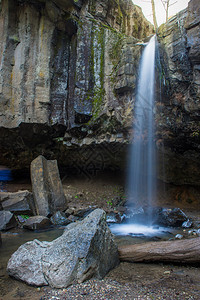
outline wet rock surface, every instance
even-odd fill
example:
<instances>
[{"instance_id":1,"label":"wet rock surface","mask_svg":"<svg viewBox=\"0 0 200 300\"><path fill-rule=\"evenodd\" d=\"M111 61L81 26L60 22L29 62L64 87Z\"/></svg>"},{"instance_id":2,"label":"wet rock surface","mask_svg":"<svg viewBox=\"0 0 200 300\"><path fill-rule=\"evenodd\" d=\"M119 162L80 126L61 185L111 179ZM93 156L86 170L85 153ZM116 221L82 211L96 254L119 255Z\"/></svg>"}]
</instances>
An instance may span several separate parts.
<instances>
[{"instance_id":1,"label":"wet rock surface","mask_svg":"<svg viewBox=\"0 0 200 300\"><path fill-rule=\"evenodd\" d=\"M184 212L178 208L169 209L167 208L159 208L155 210L156 211L156 215L155 212L154 213L155 223L161 225L161 226L174 227L181 227L185 221L186 222L188 219L188 218Z\"/></svg>"},{"instance_id":2,"label":"wet rock surface","mask_svg":"<svg viewBox=\"0 0 200 300\"><path fill-rule=\"evenodd\" d=\"M69 218L68 220L64 212L58 211L57 211L50 219L52 223L52 224L56 225L60 225L60 226L64 225L68 225L70 222Z\"/></svg>"}]
</instances>

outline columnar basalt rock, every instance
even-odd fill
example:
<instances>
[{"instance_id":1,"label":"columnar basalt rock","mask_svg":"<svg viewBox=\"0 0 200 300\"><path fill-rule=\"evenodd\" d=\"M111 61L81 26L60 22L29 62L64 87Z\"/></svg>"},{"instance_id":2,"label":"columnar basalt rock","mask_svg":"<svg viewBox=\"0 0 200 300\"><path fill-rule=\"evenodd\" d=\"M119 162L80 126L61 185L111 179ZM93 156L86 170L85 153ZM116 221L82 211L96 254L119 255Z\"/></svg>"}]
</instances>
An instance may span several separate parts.
<instances>
[{"instance_id":1,"label":"columnar basalt rock","mask_svg":"<svg viewBox=\"0 0 200 300\"><path fill-rule=\"evenodd\" d=\"M41 155L31 162L31 176L33 195L35 203L36 208L36 212L38 215L47 216L54 214L57 210L65 210L67 207L67 201L65 197L62 185L59 174L59 172L56 160L47 160Z\"/></svg>"},{"instance_id":2,"label":"columnar basalt rock","mask_svg":"<svg viewBox=\"0 0 200 300\"><path fill-rule=\"evenodd\" d=\"M0 16L0 101L0 163L17 169L28 168L32 160L38 155L42 154L50 159L57 159L60 166L74 168L87 173L88 169L99 170L109 167L124 167L127 156L127 148L132 136L132 114L140 55L143 49L143 43L149 35L153 34L153 26L145 20L140 9L129 0L110 1L106 0L98 1L89 0L77 1L2 0ZM159 28L158 37L160 44L161 67L157 82L161 82L162 90L162 102L158 94L156 112L157 134L157 145L161 158L165 158L165 173L161 169L158 176L165 181L174 183L199 185L199 145L200 141L199 122L199 73L199 0L191 0L187 9L181 12Z\"/></svg>"},{"instance_id":3,"label":"columnar basalt rock","mask_svg":"<svg viewBox=\"0 0 200 300\"><path fill-rule=\"evenodd\" d=\"M136 6L130 1L62 1L10 0L3 0L0 14L1 24L1 46L0 115L0 150L2 163L19 169L30 165L32 159L42 153L49 158L56 157L63 166L72 166L79 156L80 146L87 148L93 145L106 144L110 148L110 143L117 142L119 150L126 136L122 133L124 126L126 131L126 124L127 106L130 112L131 94L134 90L138 63L142 46L136 45L138 40L153 33L153 27L144 17L140 8ZM119 157L108 164L117 164L123 151L119 151ZM109 158L104 150L107 162ZM131 61L130 68L127 64ZM85 164L84 158L81 163Z\"/></svg>"},{"instance_id":4,"label":"columnar basalt rock","mask_svg":"<svg viewBox=\"0 0 200 300\"><path fill-rule=\"evenodd\" d=\"M200 75L199 70L200 66L199 39L199 19L198 12L200 8L199 0L190 0L188 8L179 13L162 26L159 29L158 35L161 46L161 69L160 80L162 87L162 101L157 104L157 145L162 153L164 149L165 163L165 181L180 184L188 184L199 185L199 167L200 169L199 158L200 132L199 133L200 119L200 95L199 91ZM160 172L161 178L164 173Z\"/></svg>"}]
</instances>

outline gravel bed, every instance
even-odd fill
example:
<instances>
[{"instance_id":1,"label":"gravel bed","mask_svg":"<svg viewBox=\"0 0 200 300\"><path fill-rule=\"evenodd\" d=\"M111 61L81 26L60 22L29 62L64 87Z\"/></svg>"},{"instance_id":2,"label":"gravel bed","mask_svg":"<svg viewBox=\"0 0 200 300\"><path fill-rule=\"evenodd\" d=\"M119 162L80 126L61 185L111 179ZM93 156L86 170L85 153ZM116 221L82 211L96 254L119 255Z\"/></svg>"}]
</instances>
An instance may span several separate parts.
<instances>
[{"instance_id":1,"label":"gravel bed","mask_svg":"<svg viewBox=\"0 0 200 300\"><path fill-rule=\"evenodd\" d=\"M183 291L179 291L175 288L162 287L160 283L156 286L149 287L147 286L139 286L129 283L122 284L116 281L107 279L105 280L91 280L81 284L74 284L68 288L59 290L46 288L43 291L45 295L40 298L40 300L61 300L68 299L66 300L75 299L102 300L121 300L125 299L136 300L152 300L150 299L160 300L164 299L169 300L177 299L178 300L196 300L200 299L199 291L193 291L193 295L190 294L190 292Z\"/></svg>"}]
</instances>

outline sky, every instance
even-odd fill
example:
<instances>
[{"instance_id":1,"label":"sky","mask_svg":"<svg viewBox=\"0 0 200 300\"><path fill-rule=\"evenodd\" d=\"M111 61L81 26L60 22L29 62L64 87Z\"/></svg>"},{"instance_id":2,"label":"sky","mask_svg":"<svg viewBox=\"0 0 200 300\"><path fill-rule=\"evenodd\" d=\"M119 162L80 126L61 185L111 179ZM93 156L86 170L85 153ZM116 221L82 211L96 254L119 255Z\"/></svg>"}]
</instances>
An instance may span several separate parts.
<instances>
[{"instance_id":1,"label":"sky","mask_svg":"<svg viewBox=\"0 0 200 300\"><path fill-rule=\"evenodd\" d=\"M151 0L132 0L134 4L135 4L141 7L146 18L153 24L152 9L151 4ZM182 10L187 7L189 0L170 0L171 5L172 4L175 3L175 4L170 6L169 9L169 17L174 15L178 12ZM156 14L158 26L165 22L166 16L164 8L162 3L161 0L155 0Z\"/></svg>"}]
</instances>

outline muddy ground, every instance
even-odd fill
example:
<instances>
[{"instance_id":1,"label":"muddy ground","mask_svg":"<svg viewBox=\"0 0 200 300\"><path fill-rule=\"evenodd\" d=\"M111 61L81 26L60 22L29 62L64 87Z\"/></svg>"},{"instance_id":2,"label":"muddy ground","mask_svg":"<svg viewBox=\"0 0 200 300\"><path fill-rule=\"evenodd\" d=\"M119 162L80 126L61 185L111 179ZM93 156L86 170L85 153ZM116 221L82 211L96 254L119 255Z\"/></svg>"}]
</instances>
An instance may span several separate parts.
<instances>
[{"instance_id":1,"label":"muddy ground","mask_svg":"<svg viewBox=\"0 0 200 300\"><path fill-rule=\"evenodd\" d=\"M5 248L0 248L0 300L27 299L35 300L39 299L43 300L50 299L107 299L111 300L118 299L181 299L200 299L200 266L188 266L165 264L120 263L120 265L109 273L103 280L91 280L79 285L73 285L66 289L53 290L48 287L35 288L11 278L6 274L6 268L7 262L10 256L16 249L19 245L15 242L15 246L8 248L5 252ZM108 173L94 179L88 178L69 177L65 176L63 179L64 190L70 207L78 208L91 206L100 207L107 211L111 211L116 209L116 205L122 206L125 199L124 188L124 177L117 174ZM159 200L157 205L168 207L181 207L188 215L196 220L200 220L199 191L193 188L186 189L186 187L176 187L168 185L159 189ZM31 190L30 182L26 180L21 180L10 183L7 187L8 191L14 191L27 189ZM11 237L18 240L18 234L12 231L2 234L3 244Z\"/></svg>"}]
</instances>

